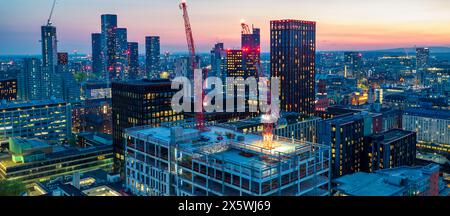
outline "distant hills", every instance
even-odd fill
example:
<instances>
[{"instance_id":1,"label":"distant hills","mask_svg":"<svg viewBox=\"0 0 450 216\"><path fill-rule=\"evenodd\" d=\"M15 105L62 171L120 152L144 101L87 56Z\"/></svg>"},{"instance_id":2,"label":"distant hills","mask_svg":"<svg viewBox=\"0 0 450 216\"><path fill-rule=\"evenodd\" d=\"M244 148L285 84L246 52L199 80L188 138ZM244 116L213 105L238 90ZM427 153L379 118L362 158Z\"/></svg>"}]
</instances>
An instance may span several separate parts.
<instances>
[{"instance_id":1,"label":"distant hills","mask_svg":"<svg viewBox=\"0 0 450 216\"><path fill-rule=\"evenodd\" d=\"M388 49L378 50L362 51L365 52L375 52L392 53L404 53L405 51L409 53L415 53L415 48L413 47L409 48L398 48ZM430 49L430 53L450 53L450 47L440 46L433 46L429 47L426 47Z\"/></svg>"}]
</instances>

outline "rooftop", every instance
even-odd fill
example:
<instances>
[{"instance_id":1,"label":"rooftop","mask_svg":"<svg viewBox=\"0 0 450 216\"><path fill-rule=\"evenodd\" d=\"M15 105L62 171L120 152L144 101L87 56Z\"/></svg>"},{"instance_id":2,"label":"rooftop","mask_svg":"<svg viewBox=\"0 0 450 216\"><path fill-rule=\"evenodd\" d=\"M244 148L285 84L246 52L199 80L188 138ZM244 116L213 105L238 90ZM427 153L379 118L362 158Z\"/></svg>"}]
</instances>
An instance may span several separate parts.
<instances>
[{"instance_id":1,"label":"rooftop","mask_svg":"<svg viewBox=\"0 0 450 216\"><path fill-rule=\"evenodd\" d=\"M13 161L11 156L9 157L0 158L0 166L3 167L8 168L22 166L26 166L29 164L36 163L40 163L43 161L53 160L61 158L68 157L95 152L102 150L112 149L112 146L108 145L104 145L102 146L98 146L82 148L77 147L57 146L52 146L53 149L51 153L47 153L45 156L45 159L43 159L31 162L25 163L16 163Z\"/></svg>"},{"instance_id":2,"label":"rooftop","mask_svg":"<svg viewBox=\"0 0 450 216\"><path fill-rule=\"evenodd\" d=\"M183 152L199 155L206 155L223 161L227 161L245 166L263 168L277 162L282 158L286 159L291 155L306 151L310 151L313 145L323 147L321 145L295 140L278 137L274 137L271 149L265 147L262 136L254 134L245 134L221 127L217 126L210 126L208 131L202 132L195 129L187 128L176 128L160 127L156 128L142 127L133 128L127 130L127 134L145 140L152 142L157 142L163 145L168 145L175 142Z\"/></svg>"},{"instance_id":3,"label":"rooftop","mask_svg":"<svg viewBox=\"0 0 450 216\"><path fill-rule=\"evenodd\" d=\"M118 192L114 190L108 186L104 185L100 186L92 188L86 190L82 190L84 191L82 192L88 196L120 196L122 195Z\"/></svg>"},{"instance_id":4,"label":"rooftop","mask_svg":"<svg viewBox=\"0 0 450 216\"><path fill-rule=\"evenodd\" d=\"M415 132L409 131L407 131L399 129L393 129L388 131L387 131L383 133L375 135L372 136L376 137L374 136L380 137L378 136L383 136L383 141L386 143L388 143L403 137L413 134Z\"/></svg>"},{"instance_id":5,"label":"rooftop","mask_svg":"<svg viewBox=\"0 0 450 216\"><path fill-rule=\"evenodd\" d=\"M21 152L27 150L35 149L40 148L50 147L50 146L47 142L37 139L32 139L14 138L10 138L9 142L10 144L10 151L12 151L16 150Z\"/></svg>"},{"instance_id":6,"label":"rooftop","mask_svg":"<svg viewBox=\"0 0 450 216\"><path fill-rule=\"evenodd\" d=\"M446 110L432 109L415 108L411 108L406 110L405 110L404 114L409 115L421 116L423 117L436 118L448 120L450 120L450 112Z\"/></svg>"},{"instance_id":7,"label":"rooftop","mask_svg":"<svg viewBox=\"0 0 450 216\"><path fill-rule=\"evenodd\" d=\"M6 109L25 108L31 107L50 106L54 105L53 106L62 104L64 105L67 103L62 100L58 99L54 99L56 100L45 100L25 101L13 101L5 103L0 103L0 109Z\"/></svg>"},{"instance_id":8,"label":"rooftop","mask_svg":"<svg viewBox=\"0 0 450 216\"><path fill-rule=\"evenodd\" d=\"M424 179L428 179L431 171L439 170L439 165L432 164L422 167L399 167L397 168L380 170L375 173L368 173L360 172L340 177L333 181L339 185L335 189L345 194L353 196L390 196L397 195L404 190L405 190L409 182L416 182Z\"/></svg>"},{"instance_id":9,"label":"rooftop","mask_svg":"<svg viewBox=\"0 0 450 216\"><path fill-rule=\"evenodd\" d=\"M171 84L171 81L168 79L151 79L153 80L145 79L139 79L141 80L137 80L119 81L114 81L113 83L119 84L132 85L140 85L145 86L149 85L164 84Z\"/></svg>"}]
</instances>

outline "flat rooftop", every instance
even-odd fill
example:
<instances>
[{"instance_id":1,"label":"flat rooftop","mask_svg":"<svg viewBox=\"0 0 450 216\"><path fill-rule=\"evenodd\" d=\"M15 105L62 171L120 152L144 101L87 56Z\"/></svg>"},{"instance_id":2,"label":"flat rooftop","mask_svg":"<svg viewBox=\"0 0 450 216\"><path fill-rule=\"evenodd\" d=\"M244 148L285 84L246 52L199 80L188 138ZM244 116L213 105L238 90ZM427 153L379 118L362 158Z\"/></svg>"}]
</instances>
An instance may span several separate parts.
<instances>
[{"instance_id":1,"label":"flat rooftop","mask_svg":"<svg viewBox=\"0 0 450 216\"><path fill-rule=\"evenodd\" d=\"M279 123L285 123L288 125L296 124L297 123L304 122L317 119L321 119L318 117L314 117L304 116L298 113L282 113L282 115L280 119L279 118ZM264 124L261 121L261 117L256 117L254 118L246 119L233 122L228 122L223 124L233 127L239 128L243 128L260 125Z\"/></svg>"},{"instance_id":2,"label":"flat rooftop","mask_svg":"<svg viewBox=\"0 0 450 216\"><path fill-rule=\"evenodd\" d=\"M425 178L429 178L429 175L424 172L426 170L439 169L439 166L431 164L423 167L399 167L397 168L380 170L374 173L368 173L360 172L340 177L333 181L339 185L335 189L346 194L354 196L390 196L395 195L405 189L406 185L405 181L411 182L415 182Z\"/></svg>"},{"instance_id":3,"label":"flat rooftop","mask_svg":"<svg viewBox=\"0 0 450 216\"><path fill-rule=\"evenodd\" d=\"M101 186L100 186L85 190L82 192L88 196L121 196L121 194L120 193L105 185Z\"/></svg>"},{"instance_id":4,"label":"flat rooftop","mask_svg":"<svg viewBox=\"0 0 450 216\"><path fill-rule=\"evenodd\" d=\"M393 129L380 134L374 136L384 136L384 137L383 141L387 143L391 142L400 138L407 136L411 134L413 134L413 132L409 131L407 131L399 129Z\"/></svg>"},{"instance_id":5,"label":"flat rooftop","mask_svg":"<svg viewBox=\"0 0 450 216\"><path fill-rule=\"evenodd\" d=\"M254 134L245 134L221 127L216 126L208 127L209 131L201 132L199 130L188 128L183 130L182 137L185 139L177 143L182 151L194 154L207 155L214 158L244 165L253 166L262 168L267 166L274 162L280 162L274 158L297 153L301 149L310 150L312 143L303 142L284 138L279 138L275 136L272 145L272 149L265 148L262 136ZM148 127L139 127L126 130L128 134L145 140L149 138L167 145L171 142L171 129L167 127L150 128Z\"/></svg>"},{"instance_id":6,"label":"flat rooftop","mask_svg":"<svg viewBox=\"0 0 450 216\"><path fill-rule=\"evenodd\" d=\"M415 108L411 108L406 110L405 110L404 114L407 115L422 116L420 117L436 118L441 119L450 120L450 112L446 110L432 109Z\"/></svg>"},{"instance_id":7,"label":"flat rooftop","mask_svg":"<svg viewBox=\"0 0 450 216\"><path fill-rule=\"evenodd\" d=\"M13 109L17 108L34 107L44 106L48 105L49 106L63 104L65 105L67 103L62 100L58 99L54 99L56 100L45 100L25 101L13 101L5 103L0 103L0 109Z\"/></svg>"},{"instance_id":8,"label":"flat rooftop","mask_svg":"<svg viewBox=\"0 0 450 216\"><path fill-rule=\"evenodd\" d=\"M168 79L151 79L153 80L145 79L142 79L138 80L120 81L114 81L113 84L115 83L116 84L133 85L140 85L145 86L150 85L148 86L155 85L166 84L170 85L171 83L172 82Z\"/></svg>"},{"instance_id":9,"label":"flat rooftop","mask_svg":"<svg viewBox=\"0 0 450 216\"><path fill-rule=\"evenodd\" d=\"M45 159L35 161L27 163L16 163L12 161L12 157L11 156L2 158L0 158L0 167L8 168L21 166L25 166L29 164L38 163L45 161L74 156L82 154L86 154L96 152L102 150L106 150L111 149L112 151L112 146L108 145L101 145L103 146L85 147L87 148L72 147L56 146L52 146L53 148L53 152L45 155Z\"/></svg>"},{"instance_id":10,"label":"flat rooftop","mask_svg":"<svg viewBox=\"0 0 450 216\"><path fill-rule=\"evenodd\" d=\"M12 138L13 145L23 150L33 149L40 148L50 147L50 145L46 142L42 140L36 139L30 139L16 138Z\"/></svg>"}]
</instances>

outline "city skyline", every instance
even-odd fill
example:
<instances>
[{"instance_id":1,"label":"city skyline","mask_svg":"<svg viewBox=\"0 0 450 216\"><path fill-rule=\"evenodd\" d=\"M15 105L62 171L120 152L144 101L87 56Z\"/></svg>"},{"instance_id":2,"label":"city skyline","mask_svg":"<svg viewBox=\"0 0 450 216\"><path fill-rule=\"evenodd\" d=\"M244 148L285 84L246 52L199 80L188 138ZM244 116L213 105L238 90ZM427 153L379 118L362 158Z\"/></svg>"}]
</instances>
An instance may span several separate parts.
<instances>
[{"instance_id":1,"label":"city skyline","mask_svg":"<svg viewBox=\"0 0 450 216\"><path fill-rule=\"evenodd\" d=\"M263 52L269 52L269 20L287 18L317 21L317 47L319 51L338 50L370 50L419 46L450 46L450 30L446 27L450 22L450 17L445 13L450 7L450 2L442 0L425 1L421 0L389 2L385 0L376 3L348 0L337 2L326 0L315 2L283 0L281 4L268 0L239 2L234 0L220 1L192 0L188 2L192 8L190 12L198 50L202 52L208 52L216 42L223 42L227 48L237 48L240 44L240 38L235 36L240 32L240 20L243 19L261 29L261 43ZM185 42L181 12L178 8L179 0L163 1L158 0L152 1L133 0L125 2L117 0L88 2L87 0L74 1L70 0L57 2L55 13L52 20L57 29L60 50L72 53L75 49L82 54L91 54L90 41L91 33L100 31L100 15L110 13L118 15L118 27L127 28L129 40L141 43L139 53L143 54L145 36L156 35L161 36L161 51L183 52L187 50ZM0 34L0 55L36 54L40 52L40 27L47 20L52 0L39 1L19 0L12 2L5 2L0 11L0 28L4 30ZM6 20L15 20L13 24ZM81 16L79 11L84 11Z\"/></svg>"}]
</instances>

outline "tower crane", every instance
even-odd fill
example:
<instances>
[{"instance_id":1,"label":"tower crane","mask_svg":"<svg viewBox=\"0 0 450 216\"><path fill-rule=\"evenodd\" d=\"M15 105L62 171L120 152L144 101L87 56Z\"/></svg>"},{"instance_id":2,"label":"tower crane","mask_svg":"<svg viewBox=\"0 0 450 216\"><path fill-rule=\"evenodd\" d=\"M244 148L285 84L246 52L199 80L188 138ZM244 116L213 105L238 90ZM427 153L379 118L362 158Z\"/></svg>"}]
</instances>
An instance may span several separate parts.
<instances>
[{"instance_id":1,"label":"tower crane","mask_svg":"<svg viewBox=\"0 0 450 216\"><path fill-rule=\"evenodd\" d=\"M54 0L52 6L51 11L49 17L47 21L47 26L51 26L52 25L51 20L54 10L56 3L57 0Z\"/></svg>"},{"instance_id":2,"label":"tower crane","mask_svg":"<svg viewBox=\"0 0 450 216\"><path fill-rule=\"evenodd\" d=\"M195 75L195 71L197 68L196 55L195 46L192 29L190 23L189 17L187 9L187 5L186 0L181 0L181 2L179 6L180 8L183 12L183 16L185 28L186 36L191 64L191 69L194 74L193 78L196 79ZM198 98L194 97L194 102L196 102L200 100L201 107L201 111L195 113L196 128L200 130L204 130L204 123L203 106L204 92L203 88L203 84L202 83L201 92L201 98ZM202 72L202 75L201 80L203 80L203 76L207 77L207 72L206 70Z\"/></svg>"},{"instance_id":3,"label":"tower crane","mask_svg":"<svg viewBox=\"0 0 450 216\"><path fill-rule=\"evenodd\" d=\"M249 27L246 23L244 19L241 19L241 22L242 32L240 33L245 34L251 34L250 28Z\"/></svg>"}]
</instances>

